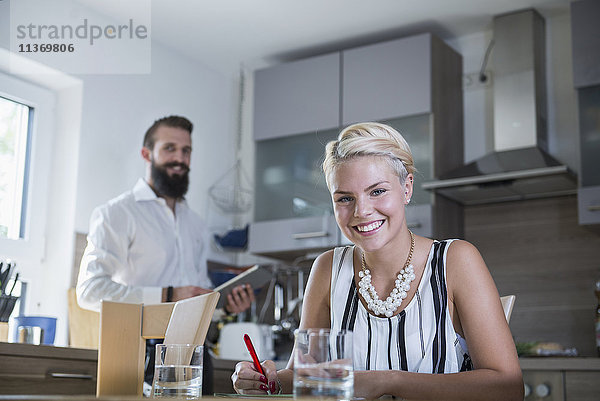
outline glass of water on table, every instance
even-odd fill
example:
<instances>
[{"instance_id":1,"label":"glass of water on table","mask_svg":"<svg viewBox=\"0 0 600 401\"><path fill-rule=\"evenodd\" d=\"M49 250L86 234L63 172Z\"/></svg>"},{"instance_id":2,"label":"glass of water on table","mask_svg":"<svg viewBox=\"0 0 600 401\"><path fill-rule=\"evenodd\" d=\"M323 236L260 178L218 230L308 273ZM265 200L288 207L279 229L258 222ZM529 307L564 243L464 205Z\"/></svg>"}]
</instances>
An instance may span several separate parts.
<instances>
[{"instance_id":1,"label":"glass of water on table","mask_svg":"<svg viewBox=\"0 0 600 401\"><path fill-rule=\"evenodd\" d=\"M154 398L172 398L197 399L202 397L203 346L199 345L185 344L158 344L156 347L155 367L152 392Z\"/></svg>"},{"instance_id":2,"label":"glass of water on table","mask_svg":"<svg viewBox=\"0 0 600 401\"><path fill-rule=\"evenodd\" d=\"M294 398L314 397L322 399L351 400L353 396L354 381L352 355L352 332L347 330L335 331L328 329L309 329L305 330L297 330L295 334L294 363Z\"/></svg>"}]
</instances>

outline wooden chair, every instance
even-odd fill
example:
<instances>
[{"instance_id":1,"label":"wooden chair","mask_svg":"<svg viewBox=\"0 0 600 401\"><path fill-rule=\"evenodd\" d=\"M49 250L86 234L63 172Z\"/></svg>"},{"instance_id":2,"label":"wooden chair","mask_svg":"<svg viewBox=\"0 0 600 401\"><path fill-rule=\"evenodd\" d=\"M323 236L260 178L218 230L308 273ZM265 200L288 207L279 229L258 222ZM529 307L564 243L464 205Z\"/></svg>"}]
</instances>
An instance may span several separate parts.
<instances>
[{"instance_id":1,"label":"wooden chair","mask_svg":"<svg viewBox=\"0 0 600 401\"><path fill-rule=\"evenodd\" d=\"M185 343L192 344L203 344L219 295L218 291L172 303L149 305L103 301L101 306L97 380L97 396L142 396L145 355L145 340L165 338L164 343L177 344Z\"/></svg>"},{"instance_id":2,"label":"wooden chair","mask_svg":"<svg viewBox=\"0 0 600 401\"><path fill-rule=\"evenodd\" d=\"M99 312L89 310L81 308L77 301L76 292L75 288L69 288L68 293L68 308L69 346L79 348L98 349L99 325Z\"/></svg>"},{"instance_id":3,"label":"wooden chair","mask_svg":"<svg viewBox=\"0 0 600 401\"><path fill-rule=\"evenodd\" d=\"M500 298L504 312L507 322L510 322L510 319L514 305L516 299L516 295L506 295L508 296L504 296L500 297Z\"/></svg>"}]
</instances>

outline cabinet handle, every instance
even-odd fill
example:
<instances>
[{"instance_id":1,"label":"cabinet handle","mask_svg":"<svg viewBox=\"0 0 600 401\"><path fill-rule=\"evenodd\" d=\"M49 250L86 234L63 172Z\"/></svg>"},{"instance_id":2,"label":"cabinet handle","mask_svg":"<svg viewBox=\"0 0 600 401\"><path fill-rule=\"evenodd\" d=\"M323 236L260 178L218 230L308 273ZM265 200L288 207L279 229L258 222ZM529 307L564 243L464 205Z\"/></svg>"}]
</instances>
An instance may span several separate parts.
<instances>
[{"instance_id":1,"label":"cabinet handle","mask_svg":"<svg viewBox=\"0 0 600 401\"><path fill-rule=\"evenodd\" d=\"M600 205L590 205L586 208L588 208L588 211L593 212L595 212L600 211Z\"/></svg>"},{"instance_id":2,"label":"cabinet handle","mask_svg":"<svg viewBox=\"0 0 600 401\"><path fill-rule=\"evenodd\" d=\"M411 223L407 223L407 228L420 228L422 227L422 223L418 222L413 222Z\"/></svg>"},{"instance_id":3,"label":"cabinet handle","mask_svg":"<svg viewBox=\"0 0 600 401\"><path fill-rule=\"evenodd\" d=\"M296 233L292 235L292 238L296 240L314 238L325 237L329 236L329 233L324 231L316 231L316 232Z\"/></svg>"},{"instance_id":4,"label":"cabinet handle","mask_svg":"<svg viewBox=\"0 0 600 401\"><path fill-rule=\"evenodd\" d=\"M87 374L66 373L50 373L51 378L61 378L76 379L93 380L94 376Z\"/></svg>"}]
</instances>

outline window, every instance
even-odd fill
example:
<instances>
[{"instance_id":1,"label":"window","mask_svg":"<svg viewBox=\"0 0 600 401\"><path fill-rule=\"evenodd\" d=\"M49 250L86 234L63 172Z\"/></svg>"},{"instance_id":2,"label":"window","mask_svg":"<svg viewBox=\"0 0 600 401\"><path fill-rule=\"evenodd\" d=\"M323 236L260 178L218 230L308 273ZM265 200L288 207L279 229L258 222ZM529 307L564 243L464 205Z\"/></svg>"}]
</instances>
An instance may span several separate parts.
<instances>
[{"instance_id":1,"label":"window","mask_svg":"<svg viewBox=\"0 0 600 401\"><path fill-rule=\"evenodd\" d=\"M33 108L7 98L0 97L0 238L13 239L20 239L25 237L25 230L27 195L31 130L33 113Z\"/></svg>"}]
</instances>

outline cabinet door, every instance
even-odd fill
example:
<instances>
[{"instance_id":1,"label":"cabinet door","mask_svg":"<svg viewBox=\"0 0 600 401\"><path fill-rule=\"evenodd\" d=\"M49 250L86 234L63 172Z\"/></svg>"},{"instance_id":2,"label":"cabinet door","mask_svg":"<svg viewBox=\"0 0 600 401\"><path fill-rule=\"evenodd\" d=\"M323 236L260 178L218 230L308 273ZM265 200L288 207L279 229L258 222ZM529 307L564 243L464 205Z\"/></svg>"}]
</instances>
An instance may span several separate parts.
<instances>
[{"instance_id":1,"label":"cabinet door","mask_svg":"<svg viewBox=\"0 0 600 401\"><path fill-rule=\"evenodd\" d=\"M562 371L538 370L523 370L523 377L525 389L525 401L558 400L565 400L564 375Z\"/></svg>"},{"instance_id":2,"label":"cabinet door","mask_svg":"<svg viewBox=\"0 0 600 401\"><path fill-rule=\"evenodd\" d=\"M269 139L294 134L339 127L340 93L340 53L334 53L279 65L269 68L256 71L254 77L254 140Z\"/></svg>"},{"instance_id":3,"label":"cabinet door","mask_svg":"<svg viewBox=\"0 0 600 401\"><path fill-rule=\"evenodd\" d=\"M573 76L574 86L577 88L600 84L600 24L597 22L600 15L600 3L596 0L589 0L585 1L575 1L571 3L572 50L573 62Z\"/></svg>"},{"instance_id":4,"label":"cabinet door","mask_svg":"<svg viewBox=\"0 0 600 401\"><path fill-rule=\"evenodd\" d=\"M343 126L354 122L379 120L431 112L431 34L424 34L348 50L342 53L343 72L342 99L342 116Z\"/></svg>"},{"instance_id":5,"label":"cabinet door","mask_svg":"<svg viewBox=\"0 0 600 401\"><path fill-rule=\"evenodd\" d=\"M406 207L406 215L407 227L415 234L427 237L432 237L433 233L432 216L432 206L428 204L421 205L410 205Z\"/></svg>"},{"instance_id":6,"label":"cabinet door","mask_svg":"<svg viewBox=\"0 0 600 401\"><path fill-rule=\"evenodd\" d=\"M600 224L600 186L596 186L592 187L578 188L578 208L579 224Z\"/></svg>"},{"instance_id":7,"label":"cabinet door","mask_svg":"<svg viewBox=\"0 0 600 401\"><path fill-rule=\"evenodd\" d=\"M598 400L598 396L600 395L600 382L598 379L600 376L600 371L566 371L566 400L571 401L577 401Z\"/></svg>"},{"instance_id":8,"label":"cabinet door","mask_svg":"<svg viewBox=\"0 0 600 401\"><path fill-rule=\"evenodd\" d=\"M319 131L310 133L256 142L255 182L255 221L263 221L298 217L321 216L325 214L332 214L332 202L321 167L326 143L336 138L338 134L337 130Z\"/></svg>"},{"instance_id":9,"label":"cabinet door","mask_svg":"<svg viewBox=\"0 0 600 401\"><path fill-rule=\"evenodd\" d=\"M36 394L55 395L84 394L93 395L96 391L97 362L81 360L69 359L7 355L1 355L0 374L0 386L2 394Z\"/></svg>"},{"instance_id":10,"label":"cabinet door","mask_svg":"<svg viewBox=\"0 0 600 401\"><path fill-rule=\"evenodd\" d=\"M286 219L253 223L250 225L249 240L249 250L251 253L268 255L270 254L302 250L306 252L334 247L340 243L340 232L334 217L330 215L324 215L320 217L313 217Z\"/></svg>"},{"instance_id":11,"label":"cabinet door","mask_svg":"<svg viewBox=\"0 0 600 401\"><path fill-rule=\"evenodd\" d=\"M580 156L581 166L579 174L581 186L584 187L600 185L600 164L598 158L600 154L600 85L578 89L580 145Z\"/></svg>"}]
</instances>

